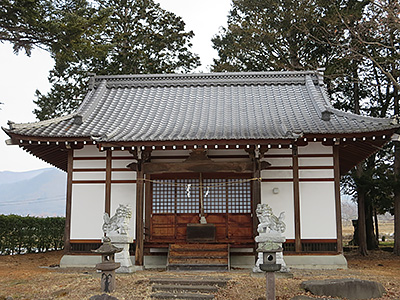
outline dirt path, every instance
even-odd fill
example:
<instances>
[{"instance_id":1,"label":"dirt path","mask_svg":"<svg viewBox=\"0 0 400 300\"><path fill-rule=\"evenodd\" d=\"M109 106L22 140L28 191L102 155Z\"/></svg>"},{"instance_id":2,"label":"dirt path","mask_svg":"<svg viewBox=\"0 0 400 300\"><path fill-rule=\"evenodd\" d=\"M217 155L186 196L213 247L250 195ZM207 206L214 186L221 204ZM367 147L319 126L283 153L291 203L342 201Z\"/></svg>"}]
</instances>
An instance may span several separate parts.
<instances>
[{"instance_id":1,"label":"dirt path","mask_svg":"<svg viewBox=\"0 0 400 300\"><path fill-rule=\"evenodd\" d=\"M32 254L16 256L0 256L0 300L10 296L14 299L24 299L28 300L63 299L79 300L88 299L92 296L100 293L99 288L100 277L94 270L81 270L42 268L59 264L62 252L52 252L44 254ZM306 294L299 286L302 281L313 279L336 278L346 278L351 277L355 278L380 281L385 287L388 293L381 299L400 299L400 257L396 257L391 253L379 251L373 252L367 257L361 257L354 253L345 254L348 260L349 270L293 270L293 278L277 278L277 299L289 299L296 295ZM221 290L215 299L224 300L230 299L253 300L264 296L265 286L265 278L253 278L248 271L242 270L225 273L216 273L206 274L210 276L227 276L232 278L227 288ZM117 290L113 295L120 300L127 299L149 299L151 288L148 279L151 277L168 275L173 276L189 276L191 273L170 273L163 271L144 271L129 275L117 275Z\"/></svg>"}]
</instances>

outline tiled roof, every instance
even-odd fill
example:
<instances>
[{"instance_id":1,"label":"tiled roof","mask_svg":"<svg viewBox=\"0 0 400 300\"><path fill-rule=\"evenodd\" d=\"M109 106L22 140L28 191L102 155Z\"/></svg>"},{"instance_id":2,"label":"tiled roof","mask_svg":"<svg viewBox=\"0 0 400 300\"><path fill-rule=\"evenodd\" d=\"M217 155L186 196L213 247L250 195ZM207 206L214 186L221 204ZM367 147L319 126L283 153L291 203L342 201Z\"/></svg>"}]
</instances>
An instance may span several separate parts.
<instances>
[{"instance_id":1,"label":"tiled roof","mask_svg":"<svg viewBox=\"0 0 400 300\"><path fill-rule=\"evenodd\" d=\"M101 141L165 141L210 140L285 139L292 139L301 135L318 134L346 134L388 130L398 126L389 119L383 119L361 116L336 110L330 104L320 75L315 72L270 72L191 74L105 76L93 77L90 84L91 89L83 102L76 112L70 115L42 122L10 125L9 133L31 136L54 137L88 137Z\"/></svg>"}]
</instances>

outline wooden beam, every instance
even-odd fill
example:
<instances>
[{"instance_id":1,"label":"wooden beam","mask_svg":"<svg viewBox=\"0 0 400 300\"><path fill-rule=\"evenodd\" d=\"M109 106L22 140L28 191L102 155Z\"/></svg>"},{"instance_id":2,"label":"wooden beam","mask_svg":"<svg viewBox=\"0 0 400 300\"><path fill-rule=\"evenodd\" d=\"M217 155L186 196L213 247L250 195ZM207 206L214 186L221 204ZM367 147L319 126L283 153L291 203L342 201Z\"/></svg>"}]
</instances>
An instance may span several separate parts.
<instances>
[{"instance_id":1,"label":"wooden beam","mask_svg":"<svg viewBox=\"0 0 400 300\"><path fill-rule=\"evenodd\" d=\"M139 169L137 173L136 194L136 238L135 261L135 265L139 266L143 266L143 260L144 252L143 254L144 246L144 227L143 220L144 198L144 173L142 168L140 168L142 162L139 160Z\"/></svg>"},{"instance_id":2,"label":"wooden beam","mask_svg":"<svg viewBox=\"0 0 400 300\"><path fill-rule=\"evenodd\" d=\"M111 150L107 150L106 157L106 175L105 194L105 212L111 215L111 180L112 172L111 174L112 168L112 152Z\"/></svg>"},{"instance_id":3,"label":"wooden beam","mask_svg":"<svg viewBox=\"0 0 400 300\"><path fill-rule=\"evenodd\" d=\"M163 163L159 163L149 162L143 163L142 167L145 174L166 173L196 172L197 173L219 172L223 172L244 173L253 173L253 162L220 162L206 161L208 162L198 161L200 162ZM137 171L138 169L138 163L133 163L129 165L130 169ZM263 169L268 167L270 165L266 162L262 162L260 168Z\"/></svg>"},{"instance_id":4,"label":"wooden beam","mask_svg":"<svg viewBox=\"0 0 400 300\"><path fill-rule=\"evenodd\" d=\"M144 230L145 235L145 239L147 242L150 238L150 229L151 209L151 200L152 196L151 183L147 183L149 184L145 184L145 195L144 199L145 203L145 232Z\"/></svg>"},{"instance_id":5,"label":"wooden beam","mask_svg":"<svg viewBox=\"0 0 400 300\"><path fill-rule=\"evenodd\" d=\"M253 180L252 183L252 201L253 199L252 208L253 230L253 236L255 237L257 234L258 220L256 212L257 206L257 205L261 203L261 179L259 180ZM254 158L254 166L253 177L256 178L261 178L261 176L260 163L259 158Z\"/></svg>"},{"instance_id":6,"label":"wooden beam","mask_svg":"<svg viewBox=\"0 0 400 300\"><path fill-rule=\"evenodd\" d=\"M72 198L72 189L73 167L73 150L69 150L68 153L67 174L67 181L66 202L66 214L65 223L64 244L64 250L66 254L70 251L71 247L70 242L70 236L71 220Z\"/></svg>"},{"instance_id":7,"label":"wooden beam","mask_svg":"<svg viewBox=\"0 0 400 300\"><path fill-rule=\"evenodd\" d=\"M301 242L301 234L300 211L300 202L299 179L299 168L298 155L298 151L297 147L293 147L292 151L293 169L293 184L294 206L294 214L295 236L295 252L300 252L302 251Z\"/></svg>"},{"instance_id":8,"label":"wooden beam","mask_svg":"<svg viewBox=\"0 0 400 300\"><path fill-rule=\"evenodd\" d=\"M336 221L337 243L337 249L338 253L343 253L342 227L341 207L340 184L340 175L339 146L337 145L333 146L334 162L334 169L335 189L334 187L335 195L335 203Z\"/></svg>"}]
</instances>

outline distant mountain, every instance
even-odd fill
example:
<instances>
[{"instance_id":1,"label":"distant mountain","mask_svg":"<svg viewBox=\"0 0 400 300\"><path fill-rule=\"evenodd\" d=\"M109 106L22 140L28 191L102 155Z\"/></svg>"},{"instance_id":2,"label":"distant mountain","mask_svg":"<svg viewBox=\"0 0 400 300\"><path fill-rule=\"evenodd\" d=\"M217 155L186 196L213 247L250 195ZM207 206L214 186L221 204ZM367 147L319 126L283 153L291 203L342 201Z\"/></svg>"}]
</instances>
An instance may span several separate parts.
<instances>
[{"instance_id":1,"label":"distant mountain","mask_svg":"<svg viewBox=\"0 0 400 300\"><path fill-rule=\"evenodd\" d=\"M23 172L7 172L9 171L0 172L0 214L11 214L41 216L65 216L66 184L66 173L54 168L48 168L33 171Z\"/></svg>"}]
</instances>

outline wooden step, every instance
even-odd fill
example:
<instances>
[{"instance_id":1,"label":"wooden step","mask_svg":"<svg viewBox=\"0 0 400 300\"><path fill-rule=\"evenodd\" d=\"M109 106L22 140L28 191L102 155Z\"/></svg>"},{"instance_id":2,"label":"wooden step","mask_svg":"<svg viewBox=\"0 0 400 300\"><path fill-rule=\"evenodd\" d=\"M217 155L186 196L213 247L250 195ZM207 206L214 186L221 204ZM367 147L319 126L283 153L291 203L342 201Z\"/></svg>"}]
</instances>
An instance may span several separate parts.
<instances>
[{"instance_id":1,"label":"wooden step","mask_svg":"<svg viewBox=\"0 0 400 300\"><path fill-rule=\"evenodd\" d=\"M228 259L227 257L219 258L214 258L194 257L176 257L174 258L169 258L168 263L171 264L183 264L187 263L194 264L228 264Z\"/></svg>"},{"instance_id":2,"label":"wooden step","mask_svg":"<svg viewBox=\"0 0 400 300\"><path fill-rule=\"evenodd\" d=\"M223 250L228 249L228 244L217 244L195 243L192 243L188 244L170 244L170 249L176 250L178 249L182 249L186 250L187 249L191 249L195 251L198 251L210 249L219 249Z\"/></svg>"},{"instance_id":3,"label":"wooden step","mask_svg":"<svg viewBox=\"0 0 400 300\"><path fill-rule=\"evenodd\" d=\"M229 270L229 245L225 244L171 244L169 248L167 268L169 270L211 270L215 271L219 270L222 271Z\"/></svg>"}]
</instances>

